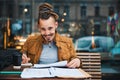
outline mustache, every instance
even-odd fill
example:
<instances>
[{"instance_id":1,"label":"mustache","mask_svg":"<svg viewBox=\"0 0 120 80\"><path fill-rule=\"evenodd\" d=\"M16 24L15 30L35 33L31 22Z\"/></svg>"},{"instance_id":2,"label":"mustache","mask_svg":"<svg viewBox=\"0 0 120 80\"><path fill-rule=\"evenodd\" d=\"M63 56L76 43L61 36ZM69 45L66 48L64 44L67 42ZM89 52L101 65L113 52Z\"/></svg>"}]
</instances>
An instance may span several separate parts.
<instances>
[{"instance_id":1,"label":"mustache","mask_svg":"<svg viewBox=\"0 0 120 80\"><path fill-rule=\"evenodd\" d=\"M52 34L46 34L48 35L42 34L42 36L52 36L54 34L50 33Z\"/></svg>"}]
</instances>

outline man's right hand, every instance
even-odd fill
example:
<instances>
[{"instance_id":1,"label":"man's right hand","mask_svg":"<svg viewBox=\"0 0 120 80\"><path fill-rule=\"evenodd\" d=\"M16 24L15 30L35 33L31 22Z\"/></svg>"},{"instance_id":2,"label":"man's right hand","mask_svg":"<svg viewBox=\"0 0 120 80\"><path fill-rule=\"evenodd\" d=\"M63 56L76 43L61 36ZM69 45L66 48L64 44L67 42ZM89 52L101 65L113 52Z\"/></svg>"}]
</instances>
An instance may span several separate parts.
<instances>
[{"instance_id":1,"label":"man's right hand","mask_svg":"<svg viewBox=\"0 0 120 80\"><path fill-rule=\"evenodd\" d=\"M30 61L30 57L29 59L26 54L22 54L22 64L28 63Z\"/></svg>"}]
</instances>

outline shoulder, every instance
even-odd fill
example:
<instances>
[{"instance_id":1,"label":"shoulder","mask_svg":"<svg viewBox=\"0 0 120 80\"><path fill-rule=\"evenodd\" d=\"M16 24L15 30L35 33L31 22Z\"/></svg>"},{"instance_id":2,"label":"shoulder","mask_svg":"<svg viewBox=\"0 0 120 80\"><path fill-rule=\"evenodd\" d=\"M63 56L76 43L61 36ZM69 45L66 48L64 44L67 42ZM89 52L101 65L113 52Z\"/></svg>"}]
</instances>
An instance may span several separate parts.
<instances>
[{"instance_id":1,"label":"shoulder","mask_svg":"<svg viewBox=\"0 0 120 80\"><path fill-rule=\"evenodd\" d=\"M33 36L28 36L27 41L28 42L40 40L41 35L40 37L40 35L37 35Z\"/></svg>"},{"instance_id":2,"label":"shoulder","mask_svg":"<svg viewBox=\"0 0 120 80\"><path fill-rule=\"evenodd\" d=\"M69 49L73 48L74 44L73 43L72 38L71 38L64 36L59 35L57 41L56 42L58 47L65 48L63 50L67 48L68 49Z\"/></svg>"},{"instance_id":3,"label":"shoulder","mask_svg":"<svg viewBox=\"0 0 120 80\"><path fill-rule=\"evenodd\" d=\"M58 41L60 42L71 43L72 42L72 38L66 37L67 36L58 35Z\"/></svg>"}]
</instances>

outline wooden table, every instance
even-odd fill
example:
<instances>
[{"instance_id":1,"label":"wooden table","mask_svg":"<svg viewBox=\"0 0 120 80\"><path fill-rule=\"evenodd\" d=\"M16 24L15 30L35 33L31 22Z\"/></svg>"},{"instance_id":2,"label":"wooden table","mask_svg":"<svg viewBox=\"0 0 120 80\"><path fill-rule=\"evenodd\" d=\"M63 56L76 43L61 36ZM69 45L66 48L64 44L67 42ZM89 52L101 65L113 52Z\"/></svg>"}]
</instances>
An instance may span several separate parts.
<instances>
[{"instance_id":1,"label":"wooden table","mask_svg":"<svg viewBox=\"0 0 120 80\"><path fill-rule=\"evenodd\" d=\"M17 70L13 69L13 66L12 65L6 68L1 71L0 72L0 79L3 79L1 80L6 79L6 80L9 79L13 79L11 80L15 79L19 80L18 79L26 80L25 78L21 78L20 75L22 71L24 68L23 66L21 69ZM55 78L57 77L53 78L27 78L27 80L38 80L38 79L41 80L83 80L90 77L90 75L85 72L84 74L86 74L86 78Z\"/></svg>"}]
</instances>

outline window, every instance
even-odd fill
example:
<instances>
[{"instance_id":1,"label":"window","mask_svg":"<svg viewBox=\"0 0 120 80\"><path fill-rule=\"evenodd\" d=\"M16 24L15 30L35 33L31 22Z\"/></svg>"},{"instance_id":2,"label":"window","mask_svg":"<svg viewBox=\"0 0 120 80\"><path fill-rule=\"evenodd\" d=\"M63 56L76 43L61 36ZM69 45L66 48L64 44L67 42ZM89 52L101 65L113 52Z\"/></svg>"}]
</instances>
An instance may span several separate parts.
<instances>
[{"instance_id":1,"label":"window","mask_svg":"<svg viewBox=\"0 0 120 80\"><path fill-rule=\"evenodd\" d=\"M69 11L69 7L70 6L66 5L64 7L64 16L67 18L69 18L69 13L70 9ZM66 14L66 15L65 16L65 14Z\"/></svg>"},{"instance_id":2,"label":"window","mask_svg":"<svg viewBox=\"0 0 120 80\"><path fill-rule=\"evenodd\" d=\"M115 7L111 6L109 8L109 14L108 15L110 16L114 14L114 8Z\"/></svg>"},{"instance_id":3,"label":"window","mask_svg":"<svg viewBox=\"0 0 120 80\"><path fill-rule=\"evenodd\" d=\"M95 6L95 16L99 16L100 7L99 6Z\"/></svg>"},{"instance_id":4,"label":"window","mask_svg":"<svg viewBox=\"0 0 120 80\"><path fill-rule=\"evenodd\" d=\"M85 17L86 15L86 6L81 6L81 17Z\"/></svg>"},{"instance_id":5,"label":"window","mask_svg":"<svg viewBox=\"0 0 120 80\"><path fill-rule=\"evenodd\" d=\"M54 7L54 11L59 15L59 6L55 5Z\"/></svg>"},{"instance_id":6,"label":"window","mask_svg":"<svg viewBox=\"0 0 120 80\"><path fill-rule=\"evenodd\" d=\"M23 6L21 4L19 7L19 16L22 16L23 14Z\"/></svg>"},{"instance_id":7,"label":"window","mask_svg":"<svg viewBox=\"0 0 120 80\"><path fill-rule=\"evenodd\" d=\"M29 5L25 5L27 6L20 5L19 8L19 16L23 16L24 15L26 17L30 17L31 11L30 12L31 6Z\"/></svg>"},{"instance_id":8,"label":"window","mask_svg":"<svg viewBox=\"0 0 120 80\"><path fill-rule=\"evenodd\" d=\"M31 10L31 6L30 5L26 5L24 9L25 15L26 17L30 17L31 12L30 8ZM26 13L25 11L26 8Z\"/></svg>"}]
</instances>

